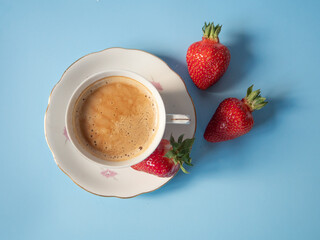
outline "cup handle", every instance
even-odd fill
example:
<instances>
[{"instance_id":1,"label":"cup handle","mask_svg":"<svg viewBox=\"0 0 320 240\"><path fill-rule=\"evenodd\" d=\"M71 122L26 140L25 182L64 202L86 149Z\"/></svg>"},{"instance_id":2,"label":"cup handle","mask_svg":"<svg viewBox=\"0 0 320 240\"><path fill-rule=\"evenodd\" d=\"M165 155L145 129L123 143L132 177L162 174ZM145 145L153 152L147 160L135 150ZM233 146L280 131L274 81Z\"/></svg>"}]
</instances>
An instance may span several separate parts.
<instances>
[{"instance_id":1,"label":"cup handle","mask_svg":"<svg viewBox=\"0 0 320 240\"><path fill-rule=\"evenodd\" d=\"M179 114L166 114L166 123L169 124L190 124L191 120L189 115Z\"/></svg>"}]
</instances>

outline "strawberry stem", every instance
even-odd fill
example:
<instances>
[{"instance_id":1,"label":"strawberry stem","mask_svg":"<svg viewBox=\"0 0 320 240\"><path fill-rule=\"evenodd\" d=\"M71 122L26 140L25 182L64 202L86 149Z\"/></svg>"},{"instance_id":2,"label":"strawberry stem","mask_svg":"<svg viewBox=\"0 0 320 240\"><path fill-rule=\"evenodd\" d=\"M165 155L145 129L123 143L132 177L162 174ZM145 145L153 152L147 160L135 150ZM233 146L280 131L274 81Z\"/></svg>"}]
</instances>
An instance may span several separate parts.
<instances>
[{"instance_id":1,"label":"strawberry stem","mask_svg":"<svg viewBox=\"0 0 320 240\"><path fill-rule=\"evenodd\" d=\"M253 85L252 85L247 89L247 94L246 96L243 100L245 104L249 107L251 112L255 110L259 110L265 106L268 102L264 101L267 99L263 97L261 97L260 93L260 89L253 91Z\"/></svg>"},{"instance_id":2,"label":"strawberry stem","mask_svg":"<svg viewBox=\"0 0 320 240\"><path fill-rule=\"evenodd\" d=\"M210 21L207 25L206 21L202 29L204 34L203 37L209 39L213 40L217 42L219 42L219 40L218 36L221 30L222 26L223 25L219 25L219 24L215 26L213 22L211 24Z\"/></svg>"},{"instance_id":3,"label":"strawberry stem","mask_svg":"<svg viewBox=\"0 0 320 240\"><path fill-rule=\"evenodd\" d=\"M177 143L172 135L171 134L170 141L171 146L172 144L172 149L167 152L165 156L166 157L170 159L172 159L175 164L179 164L182 171L187 174L190 173L183 167L183 163L189 166L193 166L191 162L192 160L190 156L190 152L193 144L194 142L194 138L190 139L187 139L183 140L183 135L182 135L178 138L178 142Z\"/></svg>"},{"instance_id":4,"label":"strawberry stem","mask_svg":"<svg viewBox=\"0 0 320 240\"><path fill-rule=\"evenodd\" d=\"M183 166L184 165L180 165L180 169L186 174L190 174L189 173Z\"/></svg>"}]
</instances>

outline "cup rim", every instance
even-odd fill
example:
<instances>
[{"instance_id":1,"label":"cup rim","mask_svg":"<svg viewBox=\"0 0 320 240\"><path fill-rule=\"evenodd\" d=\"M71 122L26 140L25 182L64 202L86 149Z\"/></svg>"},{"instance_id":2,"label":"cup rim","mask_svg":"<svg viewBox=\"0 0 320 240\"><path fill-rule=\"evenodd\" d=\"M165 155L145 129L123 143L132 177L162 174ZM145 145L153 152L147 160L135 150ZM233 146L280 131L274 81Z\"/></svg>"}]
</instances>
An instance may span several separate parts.
<instances>
[{"instance_id":1,"label":"cup rim","mask_svg":"<svg viewBox=\"0 0 320 240\"><path fill-rule=\"evenodd\" d=\"M66 130L69 137L71 143L76 150L86 159L97 164L105 166L112 168L120 168L129 167L138 163L142 161L148 157L155 150L159 144L164 134L166 122L166 113L164 104L163 100L158 91L146 78L134 72L126 70L118 69L109 69L111 70L104 71L97 73L93 74L82 81L76 88L70 97L67 106L66 110L65 119ZM131 78L136 81L140 83L148 89L152 94L158 106L158 128L156 133L151 143L145 151L131 159L120 161L115 161L105 160L97 157L92 154L83 147L79 142L75 135L74 131L72 117L73 119L73 111L77 100L84 90L90 85L104 78L113 76L121 76Z\"/></svg>"}]
</instances>

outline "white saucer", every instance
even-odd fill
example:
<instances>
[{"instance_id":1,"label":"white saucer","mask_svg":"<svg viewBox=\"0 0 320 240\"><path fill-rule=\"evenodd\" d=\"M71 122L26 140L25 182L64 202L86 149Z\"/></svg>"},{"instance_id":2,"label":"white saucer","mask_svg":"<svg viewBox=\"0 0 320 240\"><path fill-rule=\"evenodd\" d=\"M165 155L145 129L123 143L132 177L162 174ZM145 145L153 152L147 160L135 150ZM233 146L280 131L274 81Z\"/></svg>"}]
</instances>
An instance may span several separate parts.
<instances>
[{"instance_id":1,"label":"white saucer","mask_svg":"<svg viewBox=\"0 0 320 240\"><path fill-rule=\"evenodd\" d=\"M100 196L111 197L128 198L156 190L165 184L173 178L162 178L152 175L134 170L132 168L110 169L87 160L75 149L68 139L65 127L65 120L66 106L71 95L76 88L83 80L96 73L105 71L109 69L120 69L135 72L144 77L155 85L163 99L167 113L180 113L190 115L191 119L191 125L167 125L165 131L164 138L169 138L171 134L176 138L183 133L185 137L190 138L194 136L196 128L196 115L194 105L183 81L178 74L173 71L166 63L159 58L149 53L140 50L117 48L110 48L99 52L89 54L81 58L75 62L65 71L60 80L51 92L47 109L45 116L45 134L47 142L56 162L60 169L74 181L80 187L89 192Z\"/></svg>"}]
</instances>

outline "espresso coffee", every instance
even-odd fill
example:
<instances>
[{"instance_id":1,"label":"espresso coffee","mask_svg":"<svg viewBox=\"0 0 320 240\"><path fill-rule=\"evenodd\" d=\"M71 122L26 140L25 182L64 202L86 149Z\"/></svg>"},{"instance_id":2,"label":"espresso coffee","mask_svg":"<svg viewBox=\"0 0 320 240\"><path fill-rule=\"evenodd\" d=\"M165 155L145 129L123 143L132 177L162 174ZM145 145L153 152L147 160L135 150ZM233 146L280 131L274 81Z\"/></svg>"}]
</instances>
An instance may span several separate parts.
<instances>
[{"instance_id":1,"label":"espresso coffee","mask_svg":"<svg viewBox=\"0 0 320 240\"><path fill-rule=\"evenodd\" d=\"M79 142L85 149L95 156L102 159L112 161L121 161L130 159L139 155L146 150L153 140L157 130L158 124L158 106L150 91L140 83L130 78L119 76L112 76L100 80L91 85L84 90L77 100L73 112L73 121L74 131Z\"/></svg>"}]
</instances>

